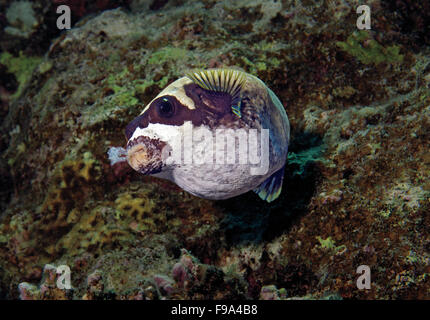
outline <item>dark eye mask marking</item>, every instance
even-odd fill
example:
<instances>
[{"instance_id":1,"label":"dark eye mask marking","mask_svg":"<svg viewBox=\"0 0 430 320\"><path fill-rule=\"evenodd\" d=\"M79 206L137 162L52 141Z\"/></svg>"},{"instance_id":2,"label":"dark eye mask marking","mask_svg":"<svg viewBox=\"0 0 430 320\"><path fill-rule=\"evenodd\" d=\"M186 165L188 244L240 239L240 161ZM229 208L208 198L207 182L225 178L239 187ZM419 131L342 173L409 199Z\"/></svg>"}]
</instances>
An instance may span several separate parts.
<instances>
[{"instance_id":1,"label":"dark eye mask marking","mask_svg":"<svg viewBox=\"0 0 430 320\"><path fill-rule=\"evenodd\" d=\"M168 95L159 98L152 102L147 111L143 114L138 116L127 125L125 132L127 140L129 140L137 128L146 128L151 123L155 123L178 126L183 125L185 121L191 121L195 127L204 124L213 127L220 119L232 114L232 99L230 93L220 92L216 92L204 89L196 84L192 83L184 86L185 93L195 103L195 109L190 109L186 106L182 105L174 96ZM160 115L160 103L166 100L171 104L174 110L173 115L165 116ZM235 121L232 117L231 121Z\"/></svg>"}]
</instances>

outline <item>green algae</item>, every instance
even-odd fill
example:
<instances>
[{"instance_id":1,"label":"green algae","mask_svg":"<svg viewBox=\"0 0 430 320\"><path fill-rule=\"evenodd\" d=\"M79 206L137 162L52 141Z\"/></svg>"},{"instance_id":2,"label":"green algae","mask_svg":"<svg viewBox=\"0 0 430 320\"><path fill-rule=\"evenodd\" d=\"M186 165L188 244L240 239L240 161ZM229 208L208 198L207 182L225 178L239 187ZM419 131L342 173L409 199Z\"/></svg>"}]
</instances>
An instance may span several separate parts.
<instances>
[{"instance_id":1,"label":"green algae","mask_svg":"<svg viewBox=\"0 0 430 320\"><path fill-rule=\"evenodd\" d=\"M267 64L263 62L257 62L256 65L257 70L262 71L268 70L267 69Z\"/></svg>"},{"instance_id":2,"label":"green algae","mask_svg":"<svg viewBox=\"0 0 430 320\"><path fill-rule=\"evenodd\" d=\"M280 60L275 57L271 58L267 58L265 54L259 56L255 62L253 62L246 57L244 56L241 58L243 63L248 67L248 69L249 73L254 74L258 74L259 71L266 71L272 68L276 68L280 66L281 62Z\"/></svg>"},{"instance_id":3,"label":"green algae","mask_svg":"<svg viewBox=\"0 0 430 320\"><path fill-rule=\"evenodd\" d=\"M335 241L329 236L328 238L324 239L319 236L316 237L320 244L320 247L324 249L329 249L334 251L337 253L346 250L346 246L344 245L336 246Z\"/></svg>"},{"instance_id":4,"label":"green algae","mask_svg":"<svg viewBox=\"0 0 430 320\"><path fill-rule=\"evenodd\" d=\"M171 47L166 47L154 52L148 59L147 63L150 64L160 64L160 65L166 62L176 61L178 60L182 60L188 57L189 55L189 51L185 49L181 48Z\"/></svg>"},{"instance_id":5,"label":"green algae","mask_svg":"<svg viewBox=\"0 0 430 320\"><path fill-rule=\"evenodd\" d=\"M102 107L107 110L112 110L119 106L136 106L139 102L135 95L136 93L136 89L134 84L137 80L132 80L130 72L125 66L122 71L118 73L113 73L106 79L106 83L111 90L112 88L113 94L110 98L106 100Z\"/></svg>"},{"instance_id":6,"label":"green algae","mask_svg":"<svg viewBox=\"0 0 430 320\"><path fill-rule=\"evenodd\" d=\"M125 66L122 71L118 73L111 73L106 80L108 85L116 92L122 87L118 84L120 84L125 80L126 80L130 77L130 73L128 69Z\"/></svg>"},{"instance_id":7,"label":"green algae","mask_svg":"<svg viewBox=\"0 0 430 320\"><path fill-rule=\"evenodd\" d=\"M142 82L144 83L140 83L136 84L135 88L137 93L142 94L144 94L146 90L146 89L155 84L156 84L153 80L150 80L146 81Z\"/></svg>"},{"instance_id":8,"label":"green algae","mask_svg":"<svg viewBox=\"0 0 430 320\"><path fill-rule=\"evenodd\" d=\"M121 87L122 88L116 88L117 92L114 98L114 104L121 106L133 106L138 105L139 101L135 96L135 90L133 89L129 89Z\"/></svg>"},{"instance_id":9,"label":"green algae","mask_svg":"<svg viewBox=\"0 0 430 320\"><path fill-rule=\"evenodd\" d=\"M375 40L370 38L369 32L365 31L358 31L360 32L355 32L349 36L345 42L340 41L336 43L338 47L345 51L356 58L361 62L365 64L373 64L377 65L384 62L387 63L395 63L403 61L403 55L400 54L400 47L395 45L387 47L384 47Z\"/></svg>"},{"instance_id":10,"label":"green algae","mask_svg":"<svg viewBox=\"0 0 430 320\"><path fill-rule=\"evenodd\" d=\"M167 76L165 76L161 78L157 83L160 88L164 88L167 84L169 80L169 77Z\"/></svg>"},{"instance_id":11,"label":"green algae","mask_svg":"<svg viewBox=\"0 0 430 320\"><path fill-rule=\"evenodd\" d=\"M332 249L336 248L335 243L335 241L330 237L323 239L319 236L316 237L319 242L321 247L325 249Z\"/></svg>"},{"instance_id":12,"label":"green algae","mask_svg":"<svg viewBox=\"0 0 430 320\"><path fill-rule=\"evenodd\" d=\"M8 238L4 235L0 234L0 243L6 243L8 242ZM2 227L2 225L0 225L0 230Z\"/></svg>"},{"instance_id":13,"label":"green algae","mask_svg":"<svg viewBox=\"0 0 430 320\"><path fill-rule=\"evenodd\" d=\"M13 55L8 52L4 52L0 54L0 63L5 65L8 69L8 71L14 74L19 84L17 91L10 97L13 99L15 99L20 96L24 88L30 79L33 72L35 68L39 65L42 60L42 57L26 57L21 51L18 57L14 57Z\"/></svg>"}]
</instances>

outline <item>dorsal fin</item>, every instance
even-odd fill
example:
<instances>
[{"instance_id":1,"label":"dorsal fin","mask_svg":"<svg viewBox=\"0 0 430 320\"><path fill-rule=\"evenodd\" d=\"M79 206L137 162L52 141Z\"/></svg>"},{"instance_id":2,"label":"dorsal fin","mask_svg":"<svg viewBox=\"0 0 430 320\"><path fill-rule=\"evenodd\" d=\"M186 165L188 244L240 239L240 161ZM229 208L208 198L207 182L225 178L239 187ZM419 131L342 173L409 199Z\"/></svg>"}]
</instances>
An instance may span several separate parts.
<instances>
[{"instance_id":1,"label":"dorsal fin","mask_svg":"<svg viewBox=\"0 0 430 320\"><path fill-rule=\"evenodd\" d=\"M187 73L186 76L191 79L194 83L207 90L218 92L222 92L229 93L232 97L232 101L234 106L240 102L240 92L246 80L245 73L241 71L233 69L208 69L206 70L194 70Z\"/></svg>"}]
</instances>

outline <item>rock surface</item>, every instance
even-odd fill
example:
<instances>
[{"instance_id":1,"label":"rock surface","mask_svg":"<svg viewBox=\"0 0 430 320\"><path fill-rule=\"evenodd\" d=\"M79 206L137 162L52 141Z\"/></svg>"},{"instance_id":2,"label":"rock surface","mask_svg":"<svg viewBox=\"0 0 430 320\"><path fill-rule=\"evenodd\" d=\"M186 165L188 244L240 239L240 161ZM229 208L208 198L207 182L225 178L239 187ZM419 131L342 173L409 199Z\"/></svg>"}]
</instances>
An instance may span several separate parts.
<instances>
[{"instance_id":1,"label":"rock surface","mask_svg":"<svg viewBox=\"0 0 430 320\"><path fill-rule=\"evenodd\" d=\"M396 9L379 0L369 1L372 11L372 31L356 31L358 0L322 1L212 1L130 1L129 6L85 16L68 32L52 32L51 37L29 39L48 25L42 4L53 6L56 1L35 1L32 7L34 16L21 25L8 18L0 23L10 42L0 40L1 103L0 174L0 298L51 299L235 299L355 298L359 299L430 298L430 177L430 55L428 33L421 32L430 24L426 2L396 1L409 9L398 15ZM125 166L111 168L107 154L109 147L124 145L124 128L160 90L191 68L236 66L263 79L281 99L291 120L292 141L280 200L267 204L251 193L223 201L210 201L193 197L168 182L139 175ZM65 264L71 268L72 289L66 291L55 288L55 267ZM357 290L357 266L369 265L373 274L371 290ZM25 34L11 33L3 28L23 26ZM12 8L14 1L2 1L1 7Z\"/></svg>"}]
</instances>

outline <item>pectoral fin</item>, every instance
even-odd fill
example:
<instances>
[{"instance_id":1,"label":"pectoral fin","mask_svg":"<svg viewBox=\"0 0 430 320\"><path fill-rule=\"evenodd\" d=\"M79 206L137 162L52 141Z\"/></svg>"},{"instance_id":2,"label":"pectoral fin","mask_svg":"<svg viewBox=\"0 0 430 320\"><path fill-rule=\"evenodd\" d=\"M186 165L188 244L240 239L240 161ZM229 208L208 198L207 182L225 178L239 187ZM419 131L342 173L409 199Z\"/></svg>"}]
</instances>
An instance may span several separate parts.
<instances>
[{"instance_id":1,"label":"pectoral fin","mask_svg":"<svg viewBox=\"0 0 430 320\"><path fill-rule=\"evenodd\" d=\"M281 192L285 166L282 167L282 168L273 174L268 178L254 190L260 197L262 199L268 201L266 202L271 202L279 197L279 196Z\"/></svg>"}]
</instances>

